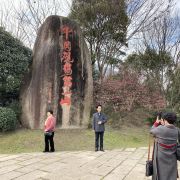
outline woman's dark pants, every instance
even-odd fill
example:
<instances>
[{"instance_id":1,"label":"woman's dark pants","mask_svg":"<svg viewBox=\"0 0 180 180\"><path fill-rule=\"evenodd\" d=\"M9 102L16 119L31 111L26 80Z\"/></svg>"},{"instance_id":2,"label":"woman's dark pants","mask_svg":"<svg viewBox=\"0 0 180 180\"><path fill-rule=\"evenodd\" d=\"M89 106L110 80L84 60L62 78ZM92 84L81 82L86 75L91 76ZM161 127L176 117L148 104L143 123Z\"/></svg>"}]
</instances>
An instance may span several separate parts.
<instances>
[{"instance_id":1,"label":"woman's dark pants","mask_svg":"<svg viewBox=\"0 0 180 180\"><path fill-rule=\"evenodd\" d=\"M50 134L50 136L45 134L44 137L45 135L45 151L48 152L49 150L49 143L50 145L50 151L53 152L55 151L54 147L54 143L53 136L54 138L54 133L53 131L51 136Z\"/></svg>"}]
</instances>

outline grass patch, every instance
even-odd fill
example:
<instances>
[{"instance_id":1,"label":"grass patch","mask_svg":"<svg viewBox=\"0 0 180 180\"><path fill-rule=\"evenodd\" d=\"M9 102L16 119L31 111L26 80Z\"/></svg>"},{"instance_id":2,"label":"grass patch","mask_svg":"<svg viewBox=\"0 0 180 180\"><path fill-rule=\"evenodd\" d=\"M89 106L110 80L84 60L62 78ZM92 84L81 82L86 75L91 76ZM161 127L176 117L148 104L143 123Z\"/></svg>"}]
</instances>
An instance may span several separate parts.
<instances>
[{"instance_id":1,"label":"grass patch","mask_svg":"<svg viewBox=\"0 0 180 180\"><path fill-rule=\"evenodd\" d=\"M14 132L0 133L0 153L11 153L34 152L39 152L43 150L44 146L44 136L42 130L32 130L22 129ZM119 130L114 130L110 128L107 128L104 139L104 149L113 149L131 147L136 147L147 146L148 132L148 127L141 128L133 127L123 127ZM54 137L56 151L67 151L88 150L94 150L94 131L90 130L57 130L55 134L55 139Z\"/></svg>"}]
</instances>

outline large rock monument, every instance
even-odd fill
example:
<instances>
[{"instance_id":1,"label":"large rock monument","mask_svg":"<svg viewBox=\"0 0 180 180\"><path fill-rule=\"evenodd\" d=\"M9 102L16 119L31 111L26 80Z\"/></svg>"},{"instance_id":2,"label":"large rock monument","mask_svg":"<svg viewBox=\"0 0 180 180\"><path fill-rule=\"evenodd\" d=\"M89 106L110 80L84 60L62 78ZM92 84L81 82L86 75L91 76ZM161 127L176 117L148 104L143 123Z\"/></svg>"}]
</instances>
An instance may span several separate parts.
<instances>
[{"instance_id":1,"label":"large rock monument","mask_svg":"<svg viewBox=\"0 0 180 180\"><path fill-rule=\"evenodd\" d=\"M56 16L49 16L42 25L39 30L33 51L33 61L29 71L26 75L21 90L21 96L20 94L22 109L22 115L21 120L24 127L35 129L43 128L47 110L52 109L57 120L57 126L64 128L74 128L87 127L90 116L90 112L92 103L93 88L92 71L90 56L88 49L79 26L75 22L64 17Z\"/></svg>"}]
</instances>

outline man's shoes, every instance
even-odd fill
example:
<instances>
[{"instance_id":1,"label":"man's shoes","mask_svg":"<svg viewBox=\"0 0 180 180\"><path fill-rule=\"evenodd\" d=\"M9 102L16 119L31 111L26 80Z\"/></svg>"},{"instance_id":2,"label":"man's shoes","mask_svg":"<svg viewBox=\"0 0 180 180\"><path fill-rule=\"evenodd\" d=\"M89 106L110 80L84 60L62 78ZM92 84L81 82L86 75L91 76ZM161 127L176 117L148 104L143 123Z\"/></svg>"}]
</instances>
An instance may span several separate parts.
<instances>
[{"instance_id":1,"label":"man's shoes","mask_svg":"<svg viewBox=\"0 0 180 180\"><path fill-rule=\"evenodd\" d=\"M50 152L45 150L44 150L43 153Z\"/></svg>"},{"instance_id":2,"label":"man's shoes","mask_svg":"<svg viewBox=\"0 0 180 180\"><path fill-rule=\"evenodd\" d=\"M50 152L55 152L55 150L50 150Z\"/></svg>"},{"instance_id":3,"label":"man's shoes","mask_svg":"<svg viewBox=\"0 0 180 180\"><path fill-rule=\"evenodd\" d=\"M95 148L95 152L99 151L98 150L98 148Z\"/></svg>"},{"instance_id":4,"label":"man's shoes","mask_svg":"<svg viewBox=\"0 0 180 180\"><path fill-rule=\"evenodd\" d=\"M102 148L100 148L100 151L104 152L104 149Z\"/></svg>"}]
</instances>

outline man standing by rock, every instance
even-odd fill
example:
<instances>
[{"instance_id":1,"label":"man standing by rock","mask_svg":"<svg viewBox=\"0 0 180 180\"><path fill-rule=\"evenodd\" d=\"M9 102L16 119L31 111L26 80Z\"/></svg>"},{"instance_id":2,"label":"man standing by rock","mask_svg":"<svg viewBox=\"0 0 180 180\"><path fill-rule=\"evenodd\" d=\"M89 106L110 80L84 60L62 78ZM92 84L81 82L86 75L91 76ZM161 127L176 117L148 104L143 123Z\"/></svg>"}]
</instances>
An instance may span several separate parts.
<instances>
[{"instance_id":1,"label":"man standing by rock","mask_svg":"<svg viewBox=\"0 0 180 180\"><path fill-rule=\"evenodd\" d=\"M54 133L55 129L56 121L55 117L53 115L53 111L51 110L50 109L47 113L47 118L45 122L44 130L45 144L45 148L43 152L49 152L54 152L55 151L54 146L54 139L53 141ZM50 142L50 147L51 147L50 151L49 150L49 144Z\"/></svg>"},{"instance_id":2,"label":"man standing by rock","mask_svg":"<svg viewBox=\"0 0 180 180\"><path fill-rule=\"evenodd\" d=\"M95 151L98 151L99 149L99 138L100 140L100 151L104 151L103 146L103 140L105 128L105 125L104 125L107 121L107 117L103 114L101 113L102 107L103 106L99 105L96 107L97 111L97 112L93 114L93 117L92 126L95 132Z\"/></svg>"}]
</instances>

